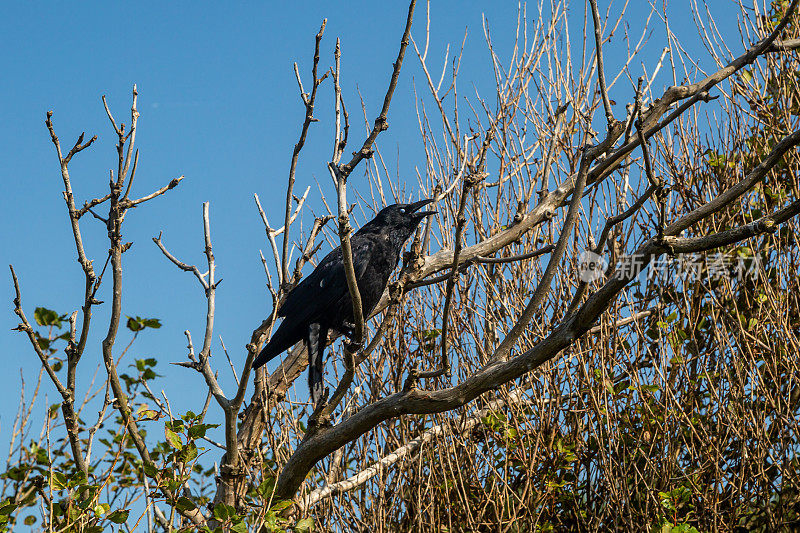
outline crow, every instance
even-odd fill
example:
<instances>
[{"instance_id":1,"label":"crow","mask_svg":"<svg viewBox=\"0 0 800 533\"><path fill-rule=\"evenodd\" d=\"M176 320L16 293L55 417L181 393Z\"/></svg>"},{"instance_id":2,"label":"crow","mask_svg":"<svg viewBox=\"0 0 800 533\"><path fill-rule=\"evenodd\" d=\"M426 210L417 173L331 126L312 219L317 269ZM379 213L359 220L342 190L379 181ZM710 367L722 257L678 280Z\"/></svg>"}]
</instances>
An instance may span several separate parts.
<instances>
[{"instance_id":1,"label":"crow","mask_svg":"<svg viewBox=\"0 0 800 533\"><path fill-rule=\"evenodd\" d=\"M346 280L341 247L337 247L324 258L310 275L304 279L289 293L276 314L284 320L253 362L253 368L258 368L302 340L308 349L309 365L309 388L314 405L318 404L323 392L323 355L329 331L334 331L349 338L353 335L354 321L351 297ZM428 199L414 203L390 205L379 212L376 217L362 226L350 239L355 273L365 319L371 313L381 298L390 276L397 265L405 243L415 231L420 222L427 216L434 214L435 210L419 211L434 200Z\"/></svg>"}]
</instances>

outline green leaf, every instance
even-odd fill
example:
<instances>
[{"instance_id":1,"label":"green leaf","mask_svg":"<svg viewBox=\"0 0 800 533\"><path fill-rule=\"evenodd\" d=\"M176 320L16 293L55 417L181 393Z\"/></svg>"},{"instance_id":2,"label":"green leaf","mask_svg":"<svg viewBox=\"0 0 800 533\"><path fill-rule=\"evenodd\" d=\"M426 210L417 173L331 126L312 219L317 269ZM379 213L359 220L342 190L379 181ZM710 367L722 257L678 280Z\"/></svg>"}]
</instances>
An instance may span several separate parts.
<instances>
[{"instance_id":1,"label":"green leaf","mask_svg":"<svg viewBox=\"0 0 800 533\"><path fill-rule=\"evenodd\" d=\"M662 507L670 511L675 511L676 509L672 500L670 493L660 492L658 494Z\"/></svg>"},{"instance_id":2,"label":"green leaf","mask_svg":"<svg viewBox=\"0 0 800 533\"><path fill-rule=\"evenodd\" d=\"M37 520L37 517L33 515L30 515L24 518L23 524L29 526L35 524Z\"/></svg>"},{"instance_id":3,"label":"green leaf","mask_svg":"<svg viewBox=\"0 0 800 533\"><path fill-rule=\"evenodd\" d=\"M221 521L226 521L235 514L235 509L221 502L214 506L213 513L214 517Z\"/></svg>"},{"instance_id":4,"label":"green leaf","mask_svg":"<svg viewBox=\"0 0 800 533\"><path fill-rule=\"evenodd\" d=\"M21 465L23 466L11 467L4 475L4 476L15 481L20 481L24 478L30 467L26 465Z\"/></svg>"},{"instance_id":5,"label":"green leaf","mask_svg":"<svg viewBox=\"0 0 800 533\"><path fill-rule=\"evenodd\" d=\"M109 504L105 503L101 504L99 504L94 507L94 512L97 517L101 517L108 512L110 508Z\"/></svg>"},{"instance_id":6,"label":"green leaf","mask_svg":"<svg viewBox=\"0 0 800 533\"><path fill-rule=\"evenodd\" d=\"M17 504L10 503L5 505L0 506L0 515L7 516L11 514L18 506Z\"/></svg>"},{"instance_id":7,"label":"green leaf","mask_svg":"<svg viewBox=\"0 0 800 533\"><path fill-rule=\"evenodd\" d=\"M175 432L169 428L165 426L165 434L167 442L174 448L179 450L182 449L183 445L182 441L179 435Z\"/></svg>"},{"instance_id":8,"label":"green leaf","mask_svg":"<svg viewBox=\"0 0 800 533\"><path fill-rule=\"evenodd\" d=\"M38 325L43 326L54 326L60 329L63 318L59 316L57 312L43 307L37 307L34 312L34 318Z\"/></svg>"},{"instance_id":9,"label":"green leaf","mask_svg":"<svg viewBox=\"0 0 800 533\"><path fill-rule=\"evenodd\" d=\"M205 436L207 430L219 427L219 424L200 424L193 426L188 429L188 436L193 439L200 438Z\"/></svg>"},{"instance_id":10,"label":"green leaf","mask_svg":"<svg viewBox=\"0 0 800 533\"><path fill-rule=\"evenodd\" d=\"M70 505L67 509L66 515L69 520L77 522L82 515L83 511L79 506L75 505Z\"/></svg>"},{"instance_id":11,"label":"green leaf","mask_svg":"<svg viewBox=\"0 0 800 533\"><path fill-rule=\"evenodd\" d=\"M127 519L129 514L129 510L117 510L110 514L108 517L109 520L115 523L120 524L124 523Z\"/></svg>"},{"instance_id":12,"label":"green leaf","mask_svg":"<svg viewBox=\"0 0 800 533\"><path fill-rule=\"evenodd\" d=\"M275 481L276 481L274 477L269 477L262 481L257 488L257 493L266 499L272 498L271 497L275 487Z\"/></svg>"},{"instance_id":13,"label":"green leaf","mask_svg":"<svg viewBox=\"0 0 800 533\"><path fill-rule=\"evenodd\" d=\"M273 504L270 510L274 512L279 512L293 505L292 501L288 500L282 500Z\"/></svg>"},{"instance_id":14,"label":"green leaf","mask_svg":"<svg viewBox=\"0 0 800 533\"><path fill-rule=\"evenodd\" d=\"M300 520L295 524L294 529L295 533L312 533L314 529L314 522L313 518L305 518Z\"/></svg>"},{"instance_id":15,"label":"green leaf","mask_svg":"<svg viewBox=\"0 0 800 533\"><path fill-rule=\"evenodd\" d=\"M173 419L175 420L167 421L165 423L165 427L172 430L177 431L183 431L184 427L183 421L179 419Z\"/></svg>"},{"instance_id":16,"label":"green leaf","mask_svg":"<svg viewBox=\"0 0 800 533\"><path fill-rule=\"evenodd\" d=\"M38 333L34 331L34 335L39 346L42 350L46 350L49 349L51 342L49 338L43 337Z\"/></svg>"},{"instance_id":17,"label":"green leaf","mask_svg":"<svg viewBox=\"0 0 800 533\"><path fill-rule=\"evenodd\" d=\"M50 465L50 461L48 457L47 450L43 448L38 448L35 453L35 460L37 464L49 466Z\"/></svg>"},{"instance_id":18,"label":"green leaf","mask_svg":"<svg viewBox=\"0 0 800 533\"><path fill-rule=\"evenodd\" d=\"M132 331L137 332L147 328L159 329L161 326L160 320L151 318L142 318L138 316L134 317L128 316L128 319L126 323L126 327Z\"/></svg>"},{"instance_id":19,"label":"green leaf","mask_svg":"<svg viewBox=\"0 0 800 533\"><path fill-rule=\"evenodd\" d=\"M82 471L78 471L70 476L68 484L69 487L74 487L86 483L87 481L86 475Z\"/></svg>"},{"instance_id":20,"label":"green leaf","mask_svg":"<svg viewBox=\"0 0 800 533\"><path fill-rule=\"evenodd\" d=\"M156 420L161 417L159 413L149 408L149 406L145 404L141 404L137 409L136 413L137 417L137 421L150 420Z\"/></svg>"},{"instance_id":21,"label":"green leaf","mask_svg":"<svg viewBox=\"0 0 800 533\"><path fill-rule=\"evenodd\" d=\"M148 463L144 465L144 471L147 476L151 478L155 478L157 476L158 472L157 468L153 465Z\"/></svg>"},{"instance_id":22,"label":"green leaf","mask_svg":"<svg viewBox=\"0 0 800 533\"><path fill-rule=\"evenodd\" d=\"M654 533L670 533L672 530L673 524L664 517L662 516L655 521L651 524L650 531Z\"/></svg>"},{"instance_id":23,"label":"green leaf","mask_svg":"<svg viewBox=\"0 0 800 533\"><path fill-rule=\"evenodd\" d=\"M427 340L434 339L440 335L441 335L441 330L439 329L431 329L429 330L425 330L421 333L423 333L423 338Z\"/></svg>"},{"instance_id":24,"label":"green leaf","mask_svg":"<svg viewBox=\"0 0 800 533\"><path fill-rule=\"evenodd\" d=\"M195 439L200 438L205 436L206 429L207 429L205 424L200 424L195 426L188 428L188 438Z\"/></svg>"},{"instance_id":25,"label":"green leaf","mask_svg":"<svg viewBox=\"0 0 800 533\"><path fill-rule=\"evenodd\" d=\"M192 500L185 496L181 496L178 500L176 504L176 509L181 512L189 511L197 508L196 504Z\"/></svg>"},{"instance_id":26,"label":"green leaf","mask_svg":"<svg viewBox=\"0 0 800 533\"><path fill-rule=\"evenodd\" d=\"M197 458L198 454L198 450L196 444L191 440L186 446L184 446L180 453L180 460L183 462L188 462L192 461Z\"/></svg>"},{"instance_id":27,"label":"green leaf","mask_svg":"<svg viewBox=\"0 0 800 533\"><path fill-rule=\"evenodd\" d=\"M247 525L244 521L238 523L231 526L230 529L231 532L240 533L246 533L248 532Z\"/></svg>"},{"instance_id":28,"label":"green leaf","mask_svg":"<svg viewBox=\"0 0 800 533\"><path fill-rule=\"evenodd\" d=\"M56 471L52 473L51 485L54 490L62 490L67 488L68 482L66 476L60 472Z\"/></svg>"}]
</instances>

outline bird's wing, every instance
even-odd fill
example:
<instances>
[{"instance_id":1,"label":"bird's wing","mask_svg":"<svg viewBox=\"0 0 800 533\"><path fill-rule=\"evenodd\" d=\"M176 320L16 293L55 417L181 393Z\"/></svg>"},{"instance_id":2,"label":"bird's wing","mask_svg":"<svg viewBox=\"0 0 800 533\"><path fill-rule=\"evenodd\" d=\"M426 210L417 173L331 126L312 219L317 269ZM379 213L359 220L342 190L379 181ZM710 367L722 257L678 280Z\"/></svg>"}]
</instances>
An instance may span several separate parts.
<instances>
[{"instance_id":1,"label":"bird's wing","mask_svg":"<svg viewBox=\"0 0 800 533\"><path fill-rule=\"evenodd\" d=\"M324 257L313 272L300 283L288 296L277 314L296 323L310 323L319 321L331 312L336 304L349 293L344 268L341 249L337 248ZM361 278L366 270L371 246L370 240L354 235L351 239L351 244L355 273L357 279Z\"/></svg>"},{"instance_id":2,"label":"bird's wing","mask_svg":"<svg viewBox=\"0 0 800 533\"><path fill-rule=\"evenodd\" d=\"M312 273L301 281L287 296L285 301L278 311L278 315L297 322L315 322L328 306L327 301L332 293L338 294L342 283L346 286L341 258L341 250L337 248L328 254L318 265Z\"/></svg>"}]
</instances>

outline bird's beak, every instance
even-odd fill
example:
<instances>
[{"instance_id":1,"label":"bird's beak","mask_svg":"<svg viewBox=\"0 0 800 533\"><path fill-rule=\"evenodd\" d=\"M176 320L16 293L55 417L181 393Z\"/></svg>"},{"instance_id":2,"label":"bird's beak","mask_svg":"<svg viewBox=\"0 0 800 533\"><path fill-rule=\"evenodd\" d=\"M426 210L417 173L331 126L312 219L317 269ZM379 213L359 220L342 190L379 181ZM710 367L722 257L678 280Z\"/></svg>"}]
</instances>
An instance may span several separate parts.
<instances>
[{"instance_id":1,"label":"bird's beak","mask_svg":"<svg viewBox=\"0 0 800 533\"><path fill-rule=\"evenodd\" d=\"M434 210L418 211L418 210L434 201L433 199L426 199L409 205L409 210L413 213L415 217L421 218L438 213Z\"/></svg>"}]
</instances>

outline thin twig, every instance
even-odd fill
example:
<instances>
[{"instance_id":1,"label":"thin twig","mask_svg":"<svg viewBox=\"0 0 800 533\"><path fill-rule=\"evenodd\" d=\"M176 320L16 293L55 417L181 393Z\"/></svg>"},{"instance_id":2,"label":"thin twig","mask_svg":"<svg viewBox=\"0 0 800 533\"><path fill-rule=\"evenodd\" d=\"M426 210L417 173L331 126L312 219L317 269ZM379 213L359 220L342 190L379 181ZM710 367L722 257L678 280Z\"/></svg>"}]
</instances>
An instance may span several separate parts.
<instances>
[{"instance_id":1,"label":"thin twig","mask_svg":"<svg viewBox=\"0 0 800 533\"><path fill-rule=\"evenodd\" d=\"M602 49L602 28L597 4L597 0L589 0L591 7L594 25L594 29L598 75L599 87L605 111L606 119L610 129L615 120L607 90L604 69Z\"/></svg>"}]
</instances>

